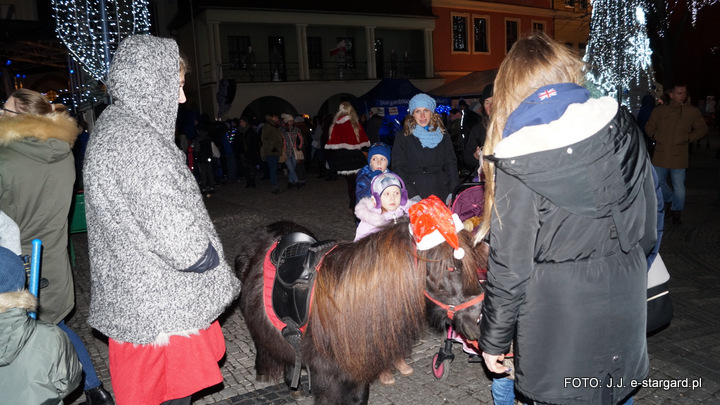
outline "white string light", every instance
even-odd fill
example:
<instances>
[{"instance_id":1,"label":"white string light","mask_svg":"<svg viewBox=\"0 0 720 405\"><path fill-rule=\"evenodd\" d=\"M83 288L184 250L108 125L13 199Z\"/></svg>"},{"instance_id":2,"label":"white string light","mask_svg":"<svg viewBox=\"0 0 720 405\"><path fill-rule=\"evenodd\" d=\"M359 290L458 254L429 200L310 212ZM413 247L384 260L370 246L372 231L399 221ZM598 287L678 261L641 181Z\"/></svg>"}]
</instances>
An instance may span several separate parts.
<instances>
[{"instance_id":1,"label":"white string light","mask_svg":"<svg viewBox=\"0 0 720 405\"><path fill-rule=\"evenodd\" d=\"M639 107L642 96L654 89L654 75L651 62L652 52L647 34L645 12L642 6L644 0L594 0L592 9L590 37L585 58L588 71L586 77L600 93L615 98L632 109Z\"/></svg>"},{"instance_id":2,"label":"white string light","mask_svg":"<svg viewBox=\"0 0 720 405\"><path fill-rule=\"evenodd\" d=\"M91 76L97 80L104 81L109 67L109 61L104 51L107 45L109 55L113 55L120 41L129 35L149 33L150 23L148 0L51 0L57 22L56 31L59 38L66 46L75 60L79 62L83 69ZM106 31L103 26L107 27Z\"/></svg>"},{"instance_id":3,"label":"white string light","mask_svg":"<svg viewBox=\"0 0 720 405\"><path fill-rule=\"evenodd\" d=\"M720 3L720 0L694 0L688 2L687 6L691 12L692 18L692 24L694 27L697 21L697 16L700 9L706 6L711 6ZM674 2L677 4L677 0Z\"/></svg>"}]
</instances>

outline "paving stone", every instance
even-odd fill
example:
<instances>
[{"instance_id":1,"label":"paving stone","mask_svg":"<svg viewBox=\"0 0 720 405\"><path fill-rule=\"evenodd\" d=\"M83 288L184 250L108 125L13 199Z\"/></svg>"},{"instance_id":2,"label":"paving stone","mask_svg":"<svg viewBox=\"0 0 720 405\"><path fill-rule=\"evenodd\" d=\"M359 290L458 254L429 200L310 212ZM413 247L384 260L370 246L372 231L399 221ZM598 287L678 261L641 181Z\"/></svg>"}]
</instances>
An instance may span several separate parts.
<instances>
[{"instance_id":1,"label":"paving stone","mask_svg":"<svg viewBox=\"0 0 720 405\"><path fill-rule=\"evenodd\" d=\"M691 166L687 173L687 200L682 225L666 224L661 250L661 254L671 274L670 291L675 307L675 317L669 327L648 338L650 369L648 379L668 381L690 380L703 381L700 388L641 388L634 397L636 404L720 404L720 295L716 292L720 275L720 208L711 205L718 196L718 161L714 160L714 152L720 144L720 138L714 132L710 150L701 148L691 155ZM280 219L292 220L307 226L322 239L353 240L355 228L348 202L345 180L331 181L318 180L310 171L307 186L300 190L289 190L274 196L266 180L259 181L257 189L246 189L242 183L224 185L205 202L223 243L227 260L232 264L250 230ZM454 347L455 358L446 381L437 381L431 373L431 360L443 342L444 334L428 329L419 339L407 361L416 371L409 377L397 376L395 385L387 387L375 382L370 388L370 405L413 404L491 404L490 381L481 364L471 364L458 346ZM194 405L312 404L312 397L293 402L284 384L255 382L253 344L239 310L232 306L221 319L226 339L227 355L221 366L224 383L195 395ZM76 256L75 277L77 307L68 323L85 341L99 375L106 388L113 392L108 369L107 340L86 324L90 294L86 234L72 234ZM77 405L85 400L79 389L69 397L65 404Z\"/></svg>"}]
</instances>

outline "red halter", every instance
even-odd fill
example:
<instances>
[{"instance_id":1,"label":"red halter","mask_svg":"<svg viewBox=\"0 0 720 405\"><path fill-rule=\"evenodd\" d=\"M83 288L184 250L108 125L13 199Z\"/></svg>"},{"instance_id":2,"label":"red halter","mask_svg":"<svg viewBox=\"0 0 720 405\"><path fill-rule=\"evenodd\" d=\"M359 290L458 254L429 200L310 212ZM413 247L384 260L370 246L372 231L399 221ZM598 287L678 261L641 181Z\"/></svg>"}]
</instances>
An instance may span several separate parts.
<instances>
[{"instance_id":1,"label":"red halter","mask_svg":"<svg viewBox=\"0 0 720 405\"><path fill-rule=\"evenodd\" d=\"M447 315L450 320L453 320L455 312L468 308L474 305L483 301L485 294L483 293L470 300L463 303L459 305L451 305L445 304L436 299L429 295L429 293L425 290L424 294L428 299L443 309L447 310Z\"/></svg>"},{"instance_id":2,"label":"red halter","mask_svg":"<svg viewBox=\"0 0 720 405\"><path fill-rule=\"evenodd\" d=\"M472 299L461 304L456 306L454 305L445 304L434 298L426 291L424 291L424 295L431 301L443 309L447 310L447 315L450 320L453 320L455 312L468 308L474 305L483 301L485 294L483 293L477 296ZM417 245L415 245L415 251L414 258L416 269L418 266ZM453 271L453 268L450 268L449 271Z\"/></svg>"}]
</instances>

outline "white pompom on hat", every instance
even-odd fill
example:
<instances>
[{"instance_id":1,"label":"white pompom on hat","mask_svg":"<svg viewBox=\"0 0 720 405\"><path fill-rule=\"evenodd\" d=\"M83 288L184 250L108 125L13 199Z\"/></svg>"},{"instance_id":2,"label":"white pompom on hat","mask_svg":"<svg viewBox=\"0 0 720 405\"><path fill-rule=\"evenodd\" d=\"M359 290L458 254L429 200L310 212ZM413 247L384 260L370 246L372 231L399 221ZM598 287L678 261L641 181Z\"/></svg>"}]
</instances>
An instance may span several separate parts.
<instances>
[{"instance_id":1,"label":"white pompom on hat","mask_svg":"<svg viewBox=\"0 0 720 405\"><path fill-rule=\"evenodd\" d=\"M428 250L439 245L445 241L452 246L454 250L453 256L460 261L464 257L465 251L460 247L457 232L464 229L464 227L458 216L450 211L450 209L437 197L433 195L413 205L408 211L410 219L410 233L414 236L418 250Z\"/></svg>"}]
</instances>

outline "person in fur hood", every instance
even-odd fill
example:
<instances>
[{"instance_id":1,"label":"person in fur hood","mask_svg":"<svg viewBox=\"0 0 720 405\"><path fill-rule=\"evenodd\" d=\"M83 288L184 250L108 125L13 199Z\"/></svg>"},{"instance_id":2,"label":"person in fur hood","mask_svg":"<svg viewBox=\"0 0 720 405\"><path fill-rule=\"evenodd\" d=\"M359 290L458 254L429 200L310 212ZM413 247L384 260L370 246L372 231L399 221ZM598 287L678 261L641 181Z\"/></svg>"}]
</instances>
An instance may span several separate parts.
<instances>
[{"instance_id":1,"label":"person in fur hood","mask_svg":"<svg viewBox=\"0 0 720 405\"><path fill-rule=\"evenodd\" d=\"M25 288L25 273L23 263L19 256L8 248L0 246L0 330L4 331L0 335L0 391L2 395L0 402L10 404L63 404L62 399L75 389L82 381L82 368L69 337L58 326L28 317L28 312L36 310L37 298Z\"/></svg>"},{"instance_id":2,"label":"person in fur hood","mask_svg":"<svg viewBox=\"0 0 720 405\"><path fill-rule=\"evenodd\" d=\"M91 280L91 298L88 323L109 338L110 375L118 404L156 404L171 401L175 404L190 404L192 394L210 386L221 383L223 378L218 363L225 353L224 337L217 319L240 292L240 283L225 258L223 246L205 206L199 187L174 141L178 104L187 101L183 89L187 64L174 40L146 35L134 35L123 40L117 50L108 74L108 90L114 101L100 116L87 148L84 170ZM133 153L126 153L130 144Z\"/></svg>"},{"instance_id":3,"label":"person in fur hood","mask_svg":"<svg viewBox=\"0 0 720 405\"><path fill-rule=\"evenodd\" d=\"M39 310L40 319L56 324L63 320L74 307L74 289L68 251L68 225L67 220L72 200L75 171L72 147L79 133L76 121L65 112L56 112L54 106L40 93L25 89L21 89L14 92L7 100L0 116L0 176L2 187L0 194L0 209L16 222L21 230L22 255L31 255L31 241L37 238L43 241L43 276L50 283L43 290Z\"/></svg>"},{"instance_id":4,"label":"person in fur hood","mask_svg":"<svg viewBox=\"0 0 720 405\"><path fill-rule=\"evenodd\" d=\"M74 157L71 149L80 132L77 121L69 115L64 105L51 103L40 93L26 89L19 89L12 93L1 110L0 123L0 208L19 226L23 255L31 255L32 239L40 239L43 243L41 277L47 281L47 286L41 289L38 312L39 319L57 325L68 334L83 366L84 376L83 385L88 405L109 405L114 403L112 397L102 386L83 341L63 321L74 308L74 285L68 250L68 216L73 198L73 189L76 178Z\"/></svg>"}]
</instances>

